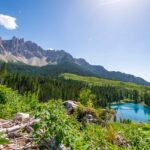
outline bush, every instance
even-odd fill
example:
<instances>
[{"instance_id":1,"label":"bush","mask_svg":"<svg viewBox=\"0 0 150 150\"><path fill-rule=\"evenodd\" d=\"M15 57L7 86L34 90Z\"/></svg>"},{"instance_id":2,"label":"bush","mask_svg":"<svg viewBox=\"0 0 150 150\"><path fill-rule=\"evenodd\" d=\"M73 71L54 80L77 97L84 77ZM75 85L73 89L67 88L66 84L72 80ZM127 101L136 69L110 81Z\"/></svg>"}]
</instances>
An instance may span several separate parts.
<instances>
[{"instance_id":1,"label":"bush","mask_svg":"<svg viewBox=\"0 0 150 150\"><path fill-rule=\"evenodd\" d=\"M112 148L113 150L114 146L112 144L107 141L107 130L99 125L93 124L85 124L83 125L75 119L73 115L69 116L68 116L66 111L64 108L61 100L50 100L48 103L44 103L39 105L38 110L35 115L36 118L40 118L41 120L39 124L34 125L34 134L33 134L35 138L37 143L41 145L43 144L46 145L45 143L49 143L49 148L52 149L57 149L57 148L60 144L64 144L66 147L70 147L71 149L72 150L77 150L75 149L82 150L88 150L92 149L95 150L99 148L103 150ZM80 109L86 109L84 107L80 107Z\"/></svg>"},{"instance_id":2,"label":"bush","mask_svg":"<svg viewBox=\"0 0 150 150\"><path fill-rule=\"evenodd\" d=\"M34 94L29 94L31 93L26 94L23 96L19 95L18 92L14 91L10 90L12 89L7 88L4 86L0 86L0 98L3 98L1 99L0 99L1 103L0 104L0 118L8 119L14 117L14 114L15 116L17 112L19 112L32 113L36 108L38 103L37 99L38 100L36 95Z\"/></svg>"},{"instance_id":3,"label":"bush","mask_svg":"<svg viewBox=\"0 0 150 150\"><path fill-rule=\"evenodd\" d=\"M72 149L84 149L85 146L87 146L87 143L83 142L84 139L82 134L79 129L80 129L80 124L74 118L70 118L67 114L67 113L63 105L61 100L50 100L48 103L42 104L39 106L38 110L35 115L36 117L41 119L41 121L40 123L35 125L34 128L34 135L37 140L36 142L40 144L44 143L42 142L50 143L51 148L56 149L57 146L58 148L58 145L63 144L68 147L68 146ZM40 130L40 134L39 132Z\"/></svg>"},{"instance_id":4,"label":"bush","mask_svg":"<svg viewBox=\"0 0 150 150\"><path fill-rule=\"evenodd\" d=\"M97 95L94 95L90 89L83 89L80 91L79 98L80 102L84 105L93 106L93 101L95 100L96 96Z\"/></svg>"},{"instance_id":5,"label":"bush","mask_svg":"<svg viewBox=\"0 0 150 150\"><path fill-rule=\"evenodd\" d=\"M81 122L86 114L90 114L94 116L97 115L95 113L95 109L92 107L86 107L80 104L75 111L74 116L77 120Z\"/></svg>"},{"instance_id":6,"label":"bush","mask_svg":"<svg viewBox=\"0 0 150 150\"><path fill-rule=\"evenodd\" d=\"M9 142L6 138L1 132L0 135L0 145L4 145L9 143Z\"/></svg>"},{"instance_id":7,"label":"bush","mask_svg":"<svg viewBox=\"0 0 150 150\"><path fill-rule=\"evenodd\" d=\"M106 149L108 149L109 146L107 145L109 145L107 140L106 137L106 133L105 129L98 125L92 124L87 124L84 128L84 133L85 133L84 137L87 142L89 143L90 147L90 149L97 149L99 148L103 150Z\"/></svg>"},{"instance_id":8,"label":"bush","mask_svg":"<svg viewBox=\"0 0 150 150\"><path fill-rule=\"evenodd\" d=\"M111 123L112 126L115 131L116 132L117 132L123 136L121 137L124 137L128 142L130 146L130 149L141 150L148 150L150 147L150 127L149 125L133 123L127 124L117 123L118 122L114 123Z\"/></svg>"}]
</instances>

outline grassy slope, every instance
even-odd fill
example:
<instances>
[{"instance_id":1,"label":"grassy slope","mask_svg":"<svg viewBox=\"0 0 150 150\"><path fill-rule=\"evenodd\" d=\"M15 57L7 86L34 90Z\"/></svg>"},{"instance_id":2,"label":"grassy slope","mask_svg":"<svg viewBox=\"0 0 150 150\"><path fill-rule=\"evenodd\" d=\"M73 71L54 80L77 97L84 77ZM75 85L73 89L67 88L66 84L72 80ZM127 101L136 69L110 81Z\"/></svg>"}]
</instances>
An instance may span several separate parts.
<instances>
[{"instance_id":1,"label":"grassy slope","mask_svg":"<svg viewBox=\"0 0 150 150\"><path fill-rule=\"evenodd\" d=\"M61 75L66 79L69 79L73 80L82 81L88 83L89 85L104 86L104 85L107 86L107 85L111 86L120 87L118 88L133 89L138 90L143 92L145 91L149 91L150 93L150 86L143 86L133 83L127 82L123 82L119 81L111 80L101 78L93 77L83 76L67 73Z\"/></svg>"}]
</instances>

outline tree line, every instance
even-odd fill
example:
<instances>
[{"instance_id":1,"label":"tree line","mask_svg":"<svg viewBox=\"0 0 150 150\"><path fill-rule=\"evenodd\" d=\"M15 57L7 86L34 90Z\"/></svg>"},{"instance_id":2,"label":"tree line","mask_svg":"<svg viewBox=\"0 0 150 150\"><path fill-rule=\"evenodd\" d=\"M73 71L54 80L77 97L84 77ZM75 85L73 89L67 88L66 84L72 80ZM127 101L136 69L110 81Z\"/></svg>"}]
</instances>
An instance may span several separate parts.
<instances>
[{"instance_id":1,"label":"tree line","mask_svg":"<svg viewBox=\"0 0 150 150\"><path fill-rule=\"evenodd\" d=\"M83 89L89 89L93 92L92 93L96 95L95 99L94 104L99 107L104 107L108 106L113 102L118 102L118 103L122 100L127 100L138 103L144 100L145 104L150 105L150 94L146 92L144 93L139 92L141 91L136 90L126 89L118 87L104 85L102 86L95 86L89 85L80 81L68 80L63 79L65 78L59 77L46 77L38 75L25 74L19 73L7 73L7 65L3 64L0 71L0 83L6 85L6 86L18 91L22 94L32 92L30 93L35 93L38 95L39 99L41 102L45 102L49 100L50 99L58 99L67 100L69 99L74 100L78 100L80 91Z\"/></svg>"}]
</instances>

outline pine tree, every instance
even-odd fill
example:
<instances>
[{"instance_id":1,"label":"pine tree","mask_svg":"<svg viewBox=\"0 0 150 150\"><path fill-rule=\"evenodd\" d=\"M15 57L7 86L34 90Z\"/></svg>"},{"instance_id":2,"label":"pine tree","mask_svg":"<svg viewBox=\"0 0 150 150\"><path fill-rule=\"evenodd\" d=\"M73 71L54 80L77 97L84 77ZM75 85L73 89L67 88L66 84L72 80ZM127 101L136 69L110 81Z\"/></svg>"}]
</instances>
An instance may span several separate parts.
<instances>
[{"instance_id":1,"label":"pine tree","mask_svg":"<svg viewBox=\"0 0 150 150\"><path fill-rule=\"evenodd\" d=\"M5 63L3 63L1 67L0 73L0 77L4 78L5 76L6 78L7 72L7 64Z\"/></svg>"},{"instance_id":2,"label":"pine tree","mask_svg":"<svg viewBox=\"0 0 150 150\"><path fill-rule=\"evenodd\" d=\"M3 84L4 84L4 80L7 74L7 64L5 63L3 63L0 70L0 83Z\"/></svg>"}]
</instances>

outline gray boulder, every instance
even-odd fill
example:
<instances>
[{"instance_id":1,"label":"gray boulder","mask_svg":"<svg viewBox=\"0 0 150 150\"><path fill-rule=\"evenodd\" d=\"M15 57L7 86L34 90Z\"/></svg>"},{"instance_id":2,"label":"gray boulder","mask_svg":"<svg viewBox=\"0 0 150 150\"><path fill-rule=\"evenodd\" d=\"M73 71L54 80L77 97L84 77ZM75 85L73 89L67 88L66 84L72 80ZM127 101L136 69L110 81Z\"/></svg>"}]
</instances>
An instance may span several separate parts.
<instances>
[{"instance_id":1,"label":"gray boulder","mask_svg":"<svg viewBox=\"0 0 150 150\"><path fill-rule=\"evenodd\" d=\"M60 144L57 149L58 150L72 150L68 147L64 147L66 146L62 144Z\"/></svg>"},{"instance_id":2,"label":"gray boulder","mask_svg":"<svg viewBox=\"0 0 150 150\"><path fill-rule=\"evenodd\" d=\"M67 101L66 101L63 103L65 107L67 110L68 114L72 114L78 106L77 102L69 100Z\"/></svg>"},{"instance_id":3,"label":"gray boulder","mask_svg":"<svg viewBox=\"0 0 150 150\"><path fill-rule=\"evenodd\" d=\"M91 114L86 114L83 119L85 122L90 123L96 123L97 121L97 119Z\"/></svg>"}]
</instances>

